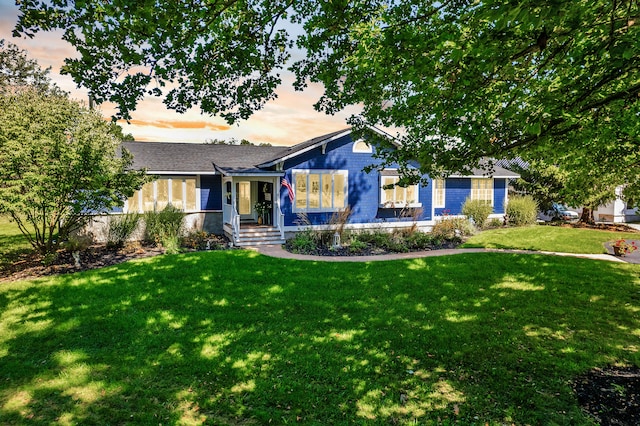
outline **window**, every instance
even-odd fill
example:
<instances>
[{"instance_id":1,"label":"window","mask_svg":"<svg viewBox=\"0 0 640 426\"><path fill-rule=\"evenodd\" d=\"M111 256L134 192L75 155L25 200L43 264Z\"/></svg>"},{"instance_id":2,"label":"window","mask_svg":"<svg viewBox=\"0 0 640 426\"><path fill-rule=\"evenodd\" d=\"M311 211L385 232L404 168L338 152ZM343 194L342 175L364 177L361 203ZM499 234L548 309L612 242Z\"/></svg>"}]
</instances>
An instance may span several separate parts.
<instances>
[{"instance_id":1,"label":"window","mask_svg":"<svg viewBox=\"0 0 640 426\"><path fill-rule=\"evenodd\" d=\"M481 200L486 204L493 205L493 179L487 178L475 178L471 180L471 200Z\"/></svg>"},{"instance_id":2,"label":"window","mask_svg":"<svg viewBox=\"0 0 640 426\"><path fill-rule=\"evenodd\" d=\"M354 149L352 149L354 153L372 153L372 146L367 143L363 140L359 140L355 142L354 141L353 148Z\"/></svg>"},{"instance_id":3,"label":"window","mask_svg":"<svg viewBox=\"0 0 640 426\"><path fill-rule=\"evenodd\" d=\"M422 205L418 201L418 185L416 184L405 187L398 186L399 176L393 176L383 175L381 178L381 185L380 206L387 208L420 207Z\"/></svg>"},{"instance_id":4,"label":"window","mask_svg":"<svg viewBox=\"0 0 640 426\"><path fill-rule=\"evenodd\" d=\"M445 208L445 179L432 179L433 189L433 198L434 208Z\"/></svg>"},{"instance_id":5,"label":"window","mask_svg":"<svg viewBox=\"0 0 640 426\"><path fill-rule=\"evenodd\" d=\"M134 212L160 211L170 204L184 211L192 211L196 210L196 178L176 177L170 178L162 178L155 181L144 184L142 188L134 193L127 201L127 212Z\"/></svg>"},{"instance_id":6,"label":"window","mask_svg":"<svg viewBox=\"0 0 640 426\"><path fill-rule=\"evenodd\" d=\"M307 212L336 211L346 208L347 200L348 171L344 170L292 170L295 194L295 205L294 212Z\"/></svg>"}]
</instances>

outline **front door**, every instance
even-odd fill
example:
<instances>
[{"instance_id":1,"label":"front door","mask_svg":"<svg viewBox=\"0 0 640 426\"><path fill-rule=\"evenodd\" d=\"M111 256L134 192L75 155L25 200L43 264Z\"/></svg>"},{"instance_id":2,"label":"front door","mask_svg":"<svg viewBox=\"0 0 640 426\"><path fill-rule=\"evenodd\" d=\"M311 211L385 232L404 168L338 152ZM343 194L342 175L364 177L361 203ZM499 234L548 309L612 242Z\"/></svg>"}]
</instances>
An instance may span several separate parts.
<instances>
[{"instance_id":1,"label":"front door","mask_svg":"<svg viewBox=\"0 0 640 426\"><path fill-rule=\"evenodd\" d=\"M236 183L236 197L238 213L242 219L252 219L251 191L251 181L241 181Z\"/></svg>"}]
</instances>

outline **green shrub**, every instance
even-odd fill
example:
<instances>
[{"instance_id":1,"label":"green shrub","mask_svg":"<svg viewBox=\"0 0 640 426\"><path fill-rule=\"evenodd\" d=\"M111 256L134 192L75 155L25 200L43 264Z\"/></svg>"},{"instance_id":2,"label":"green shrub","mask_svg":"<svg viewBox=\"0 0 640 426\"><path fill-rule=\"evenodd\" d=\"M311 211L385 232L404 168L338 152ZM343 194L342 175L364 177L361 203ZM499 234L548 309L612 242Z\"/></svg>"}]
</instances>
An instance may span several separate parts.
<instances>
[{"instance_id":1,"label":"green shrub","mask_svg":"<svg viewBox=\"0 0 640 426\"><path fill-rule=\"evenodd\" d=\"M107 233L106 244L108 248L121 248L129 239L138 226L140 219L140 215L136 213L129 213L127 214L110 216L109 219Z\"/></svg>"},{"instance_id":2,"label":"green shrub","mask_svg":"<svg viewBox=\"0 0 640 426\"><path fill-rule=\"evenodd\" d=\"M166 235L162 238L161 243L164 249L166 254L176 254L180 252L180 239L179 235Z\"/></svg>"},{"instance_id":3,"label":"green shrub","mask_svg":"<svg viewBox=\"0 0 640 426\"><path fill-rule=\"evenodd\" d=\"M447 217L437 222L432 228L431 235L434 240L443 241L447 241L462 242L463 237L472 235L475 231L473 224L466 218L458 217Z\"/></svg>"},{"instance_id":4,"label":"green shrub","mask_svg":"<svg viewBox=\"0 0 640 426\"><path fill-rule=\"evenodd\" d=\"M410 250L421 250L430 249L433 244L433 238L431 235L424 232L417 231L411 233L406 237L405 242L407 246Z\"/></svg>"},{"instance_id":5,"label":"green shrub","mask_svg":"<svg viewBox=\"0 0 640 426\"><path fill-rule=\"evenodd\" d=\"M180 236L182 232L184 224L184 215L181 210L171 205L167 205L164 209L158 212L148 212L144 214L145 230L145 241L157 244L162 244L169 253L173 253L178 251L180 240Z\"/></svg>"},{"instance_id":6,"label":"green shrub","mask_svg":"<svg viewBox=\"0 0 640 426\"><path fill-rule=\"evenodd\" d=\"M352 238L349 244L348 248L350 253L362 253L363 251L367 249L368 245L362 241L361 241L356 238Z\"/></svg>"},{"instance_id":7,"label":"green shrub","mask_svg":"<svg viewBox=\"0 0 640 426\"><path fill-rule=\"evenodd\" d=\"M308 229L296 233L294 237L288 240L286 244L289 251L295 253L304 254L308 254L315 253L318 248L318 242L313 231Z\"/></svg>"},{"instance_id":8,"label":"green shrub","mask_svg":"<svg viewBox=\"0 0 640 426\"><path fill-rule=\"evenodd\" d=\"M524 196L515 196L509 199L506 209L506 217L508 225L521 226L535 224L537 219L538 206L535 200L529 194Z\"/></svg>"},{"instance_id":9,"label":"green shrub","mask_svg":"<svg viewBox=\"0 0 640 426\"><path fill-rule=\"evenodd\" d=\"M493 218L489 220L489 223L484 227L489 228L498 228L503 226L503 220L502 220L498 218Z\"/></svg>"},{"instance_id":10,"label":"green shrub","mask_svg":"<svg viewBox=\"0 0 640 426\"><path fill-rule=\"evenodd\" d=\"M385 248L389 246L390 242L391 234L385 231L379 230L373 230L362 232L357 234L357 239L372 246L376 247Z\"/></svg>"},{"instance_id":11,"label":"green shrub","mask_svg":"<svg viewBox=\"0 0 640 426\"><path fill-rule=\"evenodd\" d=\"M467 198L464 203L462 207L462 214L463 214L473 221L474 224L479 228L483 228L486 221L488 217L491 213L493 211L493 207L489 204L482 200L474 200Z\"/></svg>"}]
</instances>

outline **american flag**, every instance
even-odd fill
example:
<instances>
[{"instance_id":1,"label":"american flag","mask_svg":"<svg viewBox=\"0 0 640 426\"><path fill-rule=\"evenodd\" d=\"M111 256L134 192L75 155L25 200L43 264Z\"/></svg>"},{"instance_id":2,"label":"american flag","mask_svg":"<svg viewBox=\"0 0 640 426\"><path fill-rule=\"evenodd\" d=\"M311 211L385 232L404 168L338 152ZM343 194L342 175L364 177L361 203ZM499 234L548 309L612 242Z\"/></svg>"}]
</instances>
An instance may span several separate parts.
<instances>
[{"instance_id":1,"label":"american flag","mask_svg":"<svg viewBox=\"0 0 640 426\"><path fill-rule=\"evenodd\" d=\"M281 185L285 187L288 191L288 195L291 203L293 203L295 196L293 189L289 182L285 179L287 178L283 178L281 182Z\"/></svg>"}]
</instances>

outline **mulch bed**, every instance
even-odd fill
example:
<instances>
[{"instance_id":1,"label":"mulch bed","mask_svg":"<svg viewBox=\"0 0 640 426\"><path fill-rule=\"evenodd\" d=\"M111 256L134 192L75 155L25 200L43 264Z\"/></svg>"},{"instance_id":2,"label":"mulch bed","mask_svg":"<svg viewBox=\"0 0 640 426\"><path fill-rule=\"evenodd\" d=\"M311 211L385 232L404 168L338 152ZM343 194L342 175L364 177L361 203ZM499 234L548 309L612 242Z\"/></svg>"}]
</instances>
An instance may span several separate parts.
<instances>
[{"instance_id":1,"label":"mulch bed","mask_svg":"<svg viewBox=\"0 0 640 426\"><path fill-rule=\"evenodd\" d=\"M37 253L24 253L13 263L5 268L0 268L0 282L4 282L35 278L52 275L62 274L94 269L121 263L129 260L154 256L165 253L162 247L136 245L132 245L119 249L110 249L103 245L94 245L80 252L80 267L76 267L72 254L64 250L58 251L56 257L51 262L47 262Z\"/></svg>"},{"instance_id":2,"label":"mulch bed","mask_svg":"<svg viewBox=\"0 0 640 426\"><path fill-rule=\"evenodd\" d=\"M357 257L366 256L371 256L395 253L399 253L400 252L377 247L370 246L353 252L348 245L334 248L326 247L318 247L312 250L309 250L299 254L334 257L341 256ZM425 248L413 249L408 249L403 252L409 252L435 250L442 249L451 249L456 247L460 244L451 242L446 242L437 246L432 246ZM284 247L286 250L295 253L290 244L286 243Z\"/></svg>"},{"instance_id":3,"label":"mulch bed","mask_svg":"<svg viewBox=\"0 0 640 426\"><path fill-rule=\"evenodd\" d=\"M610 366L602 369L594 369L579 377L574 382L573 387L581 407L599 424L604 426L611 425L640 425L640 367L618 367Z\"/></svg>"}]
</instances>

